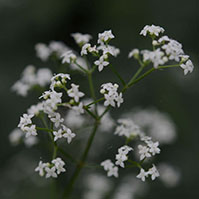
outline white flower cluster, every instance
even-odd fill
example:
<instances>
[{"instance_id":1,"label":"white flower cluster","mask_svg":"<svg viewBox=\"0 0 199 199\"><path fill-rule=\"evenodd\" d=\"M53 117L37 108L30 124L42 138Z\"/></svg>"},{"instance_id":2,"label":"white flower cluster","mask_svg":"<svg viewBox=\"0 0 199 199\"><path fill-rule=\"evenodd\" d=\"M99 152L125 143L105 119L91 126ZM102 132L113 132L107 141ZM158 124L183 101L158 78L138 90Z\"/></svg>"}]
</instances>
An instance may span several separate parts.
<instances>
[{"instance_id":1,"label":"white flower cluster","mask_svg":"<svg viewBox=\"0 0 199 199\"><path fill-rule=\"evenodd\" d=\"M59 57L64 53L70 49L62 42L55 41L51 41L48 45L41 43L36 44L35 48L37 57L41 59L43 61L47 61L50 56L54 53L57 57Z\"/></svg>"},{"instance_id":2,"label":"white flower cluster","mask_svg":"<svg viewBox=\"0 0 199 199\"><path fill-rule=\"evenodd\" d=\"M181 44L177 41L173 39L170 39L167 35L163 36L158 39L159 34L164 32L164 29L159 26L150 25L146 25L140 33L141 35L145 36L149 33L151 35L153 39L152 43L153 47L153 51L145 50L139 51L138 49L134 49L130 52L128 56L129 58L133 57L138 60L140 53L143 57L143 61L144 63L148 63L152 62L155 69L159 68L158 67L163 65L170 61L175 60L173 61L179 62L180 67L184 69L184 74L185 76L188 72L192 73L194 66L190 59L189 61L189 56L185 55Z\"/></svg>"},{"instance_id":3,"label":"white flower cluster","mask_svg":"<svg viewBox=\"0 0 199 199\"><path fill-rule=\"evenodd\" d=\"M149 176L150 175L151 175L151 179L154 180L156 180L154 179L160 176L158 171L155 165L153 163L153 166L147 171L146 171L142 168L140 169L140 173L135 177L142 179L140 180L145 181L145 178Z\"/></svg>"},{"instance_id":4,"label":"white flower cluster","mask_svg":"<svg viewBox=\"0 0 199 199\"><path fill-rule=\"evenodd\" d=\"M101 166L103 166L104 170L107 171L107 176L109 177L113 176L116 177L120 176L118 174L118 167L113 164L110 159L108 159L104 161L101 163Z\"/></svg>"},{"instance_id":5,"label":"white flower cluster","mask_svg":"<svg viewBox=\"0 0 199 199\"><path fill-rule=\"evenodd\" d=\"M57 157L57 158L52 160L51 163L47 162L48 163L42 163L44 162L40 161L38 167L35 168L35 171L40 173L39 174L40 176L44 176L44 174L46 178L53 177L53 178L57 178L57 177L61 172L65 172L67 170L64 167L65 163L64 162L61 158Z\"/></svg>"},{"instance_id":6,"label":"white flower cluster","mask_svg":"<svg viewBox=\"0 0 199 199\"><path fill-rule=\"evenodd\" d=\"M56 87L61 88L68 82L66 81L71 79L69 74L60 73L56 75L55 75L51 78L51 82L50 89L54 91L54 90Z\"/></svg>"},{"instance_id":7,"label":"white flower cluster","mask_svg":"<svg viewBox=\"0 0 199 199\"><path fill-rule=\"evenodd\" d=\"M124 99L123 101L122 93L118 93L117 89L119 88L118 84L106 83L101 85L102 89L100 91L101 94L103 94L105 99L104 106L108 106L110 105L114 107L116 106L116 103L119 108L120 106L120 104L123 103Z\"/></svg>"},{"instance_id":8,"label":"white flower cluster","mask_svg":"<svg viewBox=\"0 0 199 199\"><path fill-rule=\"evenodd\" d=\"M121 136L125 136L127 138L132 138L137 136L141 134L141 132L139 126L135 124L132 120L128 119L119 119L117 122L121 125L117 126L114 134Z\"/></svg>"},{"instance_id":9,"label":"white flower cluster","mask_svg":"<svg viewBox=\"0 0 199 199\"><path fill-rule=\"evenodd\" d=\"M65 63L71 64L69 63L73 63L77 60L77 56L71 51L73 50L69 50L65 52L61 55L63 65Z\"/></svg>"},{"instance_id":10,"label":"white flower cluster","mask_svg":"<svg viewBox=\"0 0 199 199\"><path fill-rule=\"evenodd\" d=\"M114 35L113 35L111 30L107 30L109 31L105 31L102 33L100 33L99 32L97 44L98 42L99 46L94 45L93 48L90 43L87 42L92 38L88 36L90 35L83 35L79 33L74 34L72 35L76 41L81 47L82 45L81 52L81 56L86 55L89 53L94 54L92 55L97 56L100 58L93 63L97 66L98 66L98 70L101 71L102 71L105 66L109 65L108 58L109 55L115 56L116 57L120 52L121 51L117 48L108 44L109 41L114 38ZM102 54L100 55L99 51L102 51Z\"/></svg>"},{"instance_id":11,"label":"white flower cluster","mask_svg":"<svg viewBox=\"0 0 199 199\"><path fill-rule=\"evenodd\" d=\"M28 92L33 86L38 85L42 87L43 87L50 83L50 79L52 78L52 72L47 68L42 68L37 70L37 72L36 73L36 68L32 65L28 65L24 70L22 73L22 76L20 80L19 80L12 86L12 90L16 92L17 94L26 97Z\"/></svg>"},{"instance_id":12,"label":"white flower cluster","mask_svg":"<svg viewBox=\"0 0 199 199\"><path fill-rule=\"evenodd\" d=\"M20 121L18 125L19 128L25 133L25 137L28 138L30 136L36 136L37 134L36 127L37 126L32 124L32 120L31 119L34 115L23 114L23 115L24 116L20 117Z\"/></svg>"},{"instance_id":13,"label":"white flower cluster","mask_svg":"<svg viewBox=\"0 0 199 199\"><path fill-rule=\"evenodd\" d=\"M92 40L92 36L88 34L74 33L71 34L71 35L74 39L77 44L81 46L85 45L84 44L89 42L90 40L91 38Z\"/></svg>"},{"instance_id":14,"label":"white flower cluster","mask_svg":"<svg viewBox=\"0 0 199 199\"><path fill-rule=\"evenodd\" d=\"M107 175L108 177L113 176L117 177L119 176L118 173L118 169L119 169L116 165L118 165L123 168L125 167L124 162L128 160L128 158L127 154L131 151L133 150L133 148L126 145L123 146L118 149L118 155L117 153L115 158L116 160L115 165L114 164L110 159L108 159L102 162L101 165L104 169L106 172L107 170Z\"/></svg>"},{"instance_id":15,"label":"white flower cluster","mask_svg":"<svg viewBox=\"0 0 199 199\"><path fill-rule=\"evenodd\" d=\"M140 156L140 160L145 160L143 159L148 158L160 153L160 150L158 146L159 146L159 142L157 141L158 142L154 142L150 139L152 138L148 136L141 136L141 140L145 142L146 145L142 146L144 145L138 145L139 152Z\"/></svg>"},{"instance_id":16,"label":"white flower cluster","mask_svg":"<svg viewBox=\"0 0 199 199\"><path fill-rule=\"evenodd\" d=\"M116 154L116 158L117 162L116 160L115 164L120 166L120 167L124 168L124 161L128 160L127 154L131 151L133 150L133 148L126 145L123 146L118 149L118 154Z\"/></svg>"},{"instance_id":17,"label":"white flower cluster","mask_svg":"<svg viewBox=\"0 0 199 199\"><path fill-rule=\"evenodd\" d=\"M134 109L128 113L125 114L125 118L128 118L134 121L135 121L136 125L137 123L141 129L146 131L144 132L155 140L158 140L160 144L169 144L175 141L177 135L176 134L176 129L175 125L169 116L165 113L161 112L156 109L152 108L147 108L149 109Z\"/></svg>"},{"instance_id":18,"label":"white flower cluster","mask_svg":"<svg viewBox=\"0 0 199 199\"><path fill-rule=\"evenodd\" d=\"M151 35L159 36L159 34L164 32L164 29L162 27L153 25L149 26L150 25L146 25L143 29L142 31L141 29L140 35L146 36L148 33Z\"/></svg>"},{"instance_id":19,"label":"white flower cluster","mask_svg":"<svg viewBox=\"0 0 199 199\"><path fill-rule=\"evenodd\" d=\"M73 134L71 130L64 125L62 123L61 127L63 128L61 128L57 131L53 131L54 139L55 142L57 139L63 138L67 138L67 142L70 143L75 136L74 132Z\"/></svg>"}]
</instances>

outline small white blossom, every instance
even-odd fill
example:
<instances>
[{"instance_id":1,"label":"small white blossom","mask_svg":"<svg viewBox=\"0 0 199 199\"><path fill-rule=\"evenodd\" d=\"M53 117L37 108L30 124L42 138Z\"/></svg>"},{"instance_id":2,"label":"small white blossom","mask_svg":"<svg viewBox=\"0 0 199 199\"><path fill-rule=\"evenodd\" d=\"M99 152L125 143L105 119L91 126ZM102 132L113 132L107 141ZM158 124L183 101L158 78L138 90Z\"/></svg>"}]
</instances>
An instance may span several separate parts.
<instances>
[{"instance_id":1,"label":"small white blossom","mask_svg":"<svg viewBox=\"0 0 199 199\"><path fill-rule=\"evenodd\" d=\"M114 165L109 158L108 160L106 160L102 162L101 161L101 166L103 166L105 171L107 171L111 169Z\"/></svg>"},{"instance_id":2,"label":"small white blossom","mask_svg":"<svg viewBox=\"0 0 199 199\"><path fill-rule=\"evenodd\" d=\"M9 139L10 143L14 146L18 145L23 136L23 132L19 129L17 128L13 130L9 135Z\"/></svg>"},{"instance_id":3,"label":"small white blossom","mask_svg":"<svg viewBox=\"0 0 199 199\"><path fill-rule=\"evenodd\" d=\"M151 176L151 179L154 180L155 180L155 178L159 177L159 173L156 167L155 166L154 164L153 167L149 169L148 174L152 175Z\"/></svg>"},{"instance_id":4,"label":"small white blossom","mask_svg":"<svg viewBox=\"0 0 199 199\"><path fill-rule=\"evenodd\" d=\"M30 136L36 136L37 135L36 126L34 125L30 125L32 126L25 126L23 129L23 130L25 133L25 137L28 138Z\"/></svg>"},{"instance_id":5,"label":"small white blossom","mask_svg":"<svg viewBox=\"0 0 199 199\"><path fill-rule=\"evenodd\" d=\"M56 117L51 117L50 119L54 124L57 129L59 126L64 120L64 119L60 117L62 116L58 113L54 113L56 114L54 116Z\"/></svg>"},{"instance_id":6,"label":"small white blossom","mask_svg":"<svg viewBox=\"0 0 199 199\"><path fill-rule=\"evenodd\" d=\"M116 127L115 133L113 134L116 134L120 136L124 136L128 138L133 137L139 135L140 135L141 132L139 126L135 124L132 120L128 119L119 119L118 122L120 125Z\"/></svg>"},{"instance_id":7,"label":"small white blossom","mask_svg":"<svg viewBox=\"0 0 199 199\"><path fill-rule=\"evenodd\" d=\"M64 172L67 170L64 168L65 163L64 162L61 158L57 157L56 159L52 160L52 162L55 166L55 167L57 170L57 174L61 174L59 173Z\"/></svg>"},{"instance_id":8,"label":"small white blossom","mask_svg":"<svg viewBox=\"0 0 199 199\"><path fill-rule=\"evenodd\" d=\"M116 36L113 35L111 30L107 30L109 31L104 31L103 33L99 33L98 36L98 42L99 44L103 44L105 42L109 41L109 40L114 38Z\"/></svg>"},{"instance_id":9,"label":"small white blossom","mask_svg":"<svg viewBox=\"0 0 199 199\"><path fill-rule=\"evenodd\" d=\"M63 130L63 137L66 138L67 138L68 145L69 144L70 144L73 138L76 136L75 133L74 133L68 128L63 125L62 124Z\"/></svg>"},{"instance_id":10,"label":"small white blossom","mask_svg":"<svg viewBox=\"0 0 199 199\"><path fill-rule=\"evenodd\" d=\"M41 59L42 61L46 61L49 57L51 53L51 52L47 45L46 45L42 43L37 43L39 44L36 44L35 48L37 57Z\"/></svg>"},{"instance_id":11,"label":"small white blossom","mask_svg":"<svg viewBox=\"0 0 199 199\"><path fill-rule=\"evenodd\" d=\"M138 49L134 49L130 51L128 55L128 58L134 57L135 59L139 54L139 50Z\"/></svg>"},{"instance_id":12,"label":"small white blossom","mask_svg":"<svg viewBox=\"0 0 199 199\"><path fill-rule=\"evenodd\" d=\"M115 166L115 167L110 168L108 171L107 176L109 177L113 176L117 178L118 176L118 167Z\"/></svg>"},{"instance_id":13,"label":"small white blossom","mask_svg":"<svg viewBox=\"0 0 199 199\"><path fill-rule=\"evenodd\" d=\"M61 56L62 59L63 57L62 62L62 63L66 63L71 64L69 63L74 63L77 58L77 56L71 51L73 50L69 50L67 51L63 54Z\"/></svg>"},{"instance_id":14,"label":"small white blossom","mask_svg":"<svg viewBox=\"0 0 199 199\"><path fill-rule=\"evenodd\" d=\"M74 33L70 35L74 38L74 39L76 43L80 45L84 45L84 44L89 42L89 41L92 37L92 36L88 34Z\"/></svg>"},{"instance_id":15,"label":"small white blossom","mask_svg":"<svg viewBox=\"0 0 199 199\"><path fill-rule=\"evenodd\" d=\"M91 44L87 43L83 45L81 51L81 56L89 54L87 52L88 50L91 46Z\"/></svg>"},{"instance_id":16,"label":"small white blossom","mask_svg":"<svg viewBox=\"0 0 199 199\"><path fill-rule=\"evenodd\" d=\"M44 176L45 172L45 168L49 165L46 163L42 163L44 162L40 161L38 167L35 168L35 170L37 173L38 171L40 176Z\"/></svg>"},{"instance_id":17,"label":"small white blossom","mask_svg":"<svg viewBox=\"0 0 199 199\"><path fill-rule=\"evenodd\" d=\"M28 125L31 125L32 124L32 120L31 119L34 115L33 114L29 115L28 114L24 114L22 115L24 116L20 117L20 121L18 125L18 127L22 129L23 132L24 127Z\"/></svg>"},{"instance_id":18,"label":"small white blossom","mask_svg":"<svg viewBox=\"0 0 199 199\"><path fill-rule=\"evenodd\" d=\"M184 69L184 75L186 75L189 71L191 74L192 70L193 72L194 66L191 60L188 60L185 64L181 64L180 67Z\"/></svg>"},{"instance_id":19,"label":"small white blossom","mask_svg":"<svg viewBox=\"0 0 199 199\"><path fill-rule=\"evenodd\" d=\"M62 133L63 131L64 130L60 129L57 131L53 131L54 139L55 142L58 138L59 139L63 137Z\"/></svg>"},{"instance_id":20,"label":"small white blossom","mask_svg":"<svg viewBox=\"0 0 199 199\"><path fill-rule=\"evenodd\" d=\"M159 154L160 153L160 149L158 148L159 144L159 142L155 142L155 143L151 141L148 143L149 151L152 155Z\"/></svg>"},{"instance_id":21,"label":"small white blossom","mask_svg":"<svg viewBox=\"0 0 199 199\"><path fill-rule=\"evenodd\" d=\"M140 156L140 160L143 160L145 158L151 157L151 155L149 151L149 148L146 146L138 145L139 152Z\"/></svg>"},{"instance_id":22,"label":"small white blossom","mask_svg":"<svg viewBox=\"0 0 199 199\"><path fill-rule=\"evenodd\" d=\"M100 60L95 61L94 63L97 67L98 65L98 70L101 71L102 71L105 65L106 67L109 63L109 62L104 60L104 56L102 56L98 59Z\"/></svg>"},{"instance_id":23,"label":"small white blossom","mask_svg":"<svg viewBox=\"0 0 199 199\"><path fill-rule=\"evenodd\" d=\"M150 25L146 25L143 29L142 31L141 29L140 35L146 36L148 32L151 36L152 35L159 36L159 33L163 33L164 31L164 29L162 27L153 25L149 26Z\"/></svg>"},{"instance_id":24,"label":"small white blossom","mask_svg":"<svg viewBox=\"0 0 199 199\"><path fill-rule=\"evenodd\" d=\"M73 106L72 108L76 113L77 115L82 114L84 113L83 104L81 101L78 106Z\"/></svg>"},{"instance_id":25,"label":"small white blossom","mask_svg":"<svg viewBox=\"0 0 199 199\"><path fill-rule=\"evenodd\" d=\"M83 97L84 95L84 93L79 91L79 85L76 85L72 83L71 86L71 90L70 88L67 92L69 97L74 98L75 101L78 102L79 102L79 98Z\"/></svg>"},{"instance_id":26,"label":"small white blossom","mask_svg":"<svg viewBox=\"0 0 199 199\"><path fill-rule=\"evenodd\" d=\"M142 168L140 169L140 173L135 177L139 178L143 181L145 181L145 178L148 177L148 172L144 172L146 171Z\"/></svg>"},{"instance_id":27,"label":"small white blossom","mask_svg":"<svg viewBox=\"0 0 199 199\"><path fill-rule=\"evenodd\" d=\"M56 171L56 168L53 166L52 168L46 167L45 168L46 174L46 178L53 177L53 178L57 178L57 175L55 171Z\"/></svg>"}]
</instances>

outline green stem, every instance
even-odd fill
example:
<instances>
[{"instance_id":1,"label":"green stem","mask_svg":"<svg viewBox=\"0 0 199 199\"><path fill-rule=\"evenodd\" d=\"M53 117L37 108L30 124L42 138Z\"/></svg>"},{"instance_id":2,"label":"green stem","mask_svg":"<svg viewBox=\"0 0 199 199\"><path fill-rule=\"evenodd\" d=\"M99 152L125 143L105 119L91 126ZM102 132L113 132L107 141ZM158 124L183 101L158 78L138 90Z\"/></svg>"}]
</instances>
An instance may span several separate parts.
<instances>
[{"instance_id":1,"label":"green stem","mask_svg":"<svg viewBox=\"0 0 199 199\"><path fill-rule=\"evenodd\" d=\"M57 148L60 153L61 153L72 162L75 163L77 163L77 161L68 153L61 148L59 147Z\"/></svg>"},{"instance_id":2,"label":"green stem","mask_svg":"<svg viewBox=\"0 0 199 199\"><path fill-rule=\"evenodd\" d=\"M134 81L140 73L141 73L145 66L143 63L141 66L133 76L127 84L126 84L122 90L122 92L125 92L128 87L128 85L132 83L133 81L134 83Z\"/></svg>"},{"instance_id":3,"label":"green stem","mask_svg":"<svg viewBox=\"0 0 199 199\"><path fill-rule=\"evenodd\" d=\"M53 132L53 130L51 129L46 128L36 127L36 130L45 131L49 132Z\"/></svg>"},{"instance_id":4,"label":"green stem","mask_svg":"<svg viewBox=\"0 0 199 199\"><path fill-rule=\"evenodd\" d=\"M89 72L87 74L89 85L91 96L95 102L96 99L94 87L92 76L92 74L93 73ZM95 103L95 114L98 115L97 110L97 106Z\"/></svg>"},{"instance_id":5,"label":"green stem","mask_svg":"<svg viewBox=\"0 0 199 199\"><path fill-rule=\"evenodd\" d=\"M117 71L115 68L116 67L113 67L110 63L109 66L113 72L118 78L121 82L124 87L126 84L122 77L121 76Z\"/></svg>"},{"instance_id":6,"label":"green stem","mask_svg":"<svg viewBox=\"0 0 199 199\"><path fill-rule=\"evenodd\" d=\"M76 62L75 61L75 65L79 67L83 72L87 73L89 72L80 65Z\"/></svg>"},{"instance_id":7,"label":"green stem","mask_svg":"<svg viewBox=\"0 0 199 199\"><path fill-rule=\"evenodd\" d=\"M90 103L85 106L86 107L90 107L90 106L99 102L105 99L104 97L103 97L99 99Z\"/></svg>"},{"instance_id":8,"label":"green stem","mask_svg":"<svg viewBox=\"0 0 199 199\"><path fill-rule=\"evenodd\" d=\"M175 64L177 65L169 65L163 66L159 66L157 69L153 68L150 69L138 78L133 81L132 81L127 84L127 88L126 89L132 86L144 78L152 72L159 69L171 68L172 67L179 67L179 64Z\"/></svg>"},{"instance_id":9,"label":"green stem","mask_svg":"<svg viewBox=\"0 0 199 199\"><path fill-rule=\"evenodd\" d=\"M100 122L96 121L92 132L91 133L89 139L88 139L86 147L78 164L77 165L75 170L74 173L71 178L70 183L67 187L64 193L64 198L69 198L73 190L74 184L82 169L84 167L85 161L87 157L91 146L95 136L99 123Z\"/></svg>"}]
</instances>

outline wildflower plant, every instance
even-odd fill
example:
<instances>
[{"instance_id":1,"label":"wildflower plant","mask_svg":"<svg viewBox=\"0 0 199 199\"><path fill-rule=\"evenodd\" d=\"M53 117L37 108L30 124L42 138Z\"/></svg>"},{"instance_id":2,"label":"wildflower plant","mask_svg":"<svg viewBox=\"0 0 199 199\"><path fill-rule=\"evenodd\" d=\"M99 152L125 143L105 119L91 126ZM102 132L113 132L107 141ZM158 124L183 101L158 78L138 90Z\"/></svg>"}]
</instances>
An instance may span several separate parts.
<instances>
[{"instance_id":1,"label":"wildflower plant","mask_svg":"<svg viewBox=\"0 0 199 199\"><path fill-rule=\"evenodd\" d=\"M27 96L28 92L36 86L44 87L48 87L46 91L41 94L36 105L32 105L20 118L19 126L10 135L10 141L16 146L22 139L29 147L39 142L38 134L47 133L53 146L52 158L46 161L40 160L35 170L41 176L48 178L56 178L64 172L67 172L67 162L70 161L76 165L74 172L68 181L64 195L67 198L72 192L76 181L83 168L88 165L87 158L98 130L107 131L111 131L113 136L119 136L124 138L124 144L116 147L119 149L110 157L94 164L105 170L108 177L119 178L121 170L129 168L134 169L137 173L136 177L144 182L148 178L154 180L160 175L157 168L153 162L155 156L160 154L161 150L159 141L148 135L139 124L135 118L122 117L115 121L110 117L110 110L119 108L125 101L124 94L130 90L136 84L154 71L170 68L182 68L185 75L192 72L194 67L188 55L184 53L182 46L179 42L163 34L165 30L161 27L153 25L147 25L141 30L140 35L151 38L152 50L147 49L141 50L136 48L131 50L128 55L129 60L133 58L137 61L139 65L135 74L129 80L123 79L122 74L118 73L116 68L111 64L110 57L117 57L120 52L120 50L110 44L115 37L111 30L106 31L99 33L97 43L93 44L89 43L92 38L90 34L73 33L72 36L77 44L80 48L80 53L76 52L61 42L52 42L48 45L40 43L36 45L36 55L44 62L51 59L53 57L57 59L63 69L63 73L55 73L47 68L43 68L36 71L35 67L31 65L26 67L22 74L21 79L16 82L12 88L18 95ZM73 155L64 150L63 145L73 145L73 141L78 138L77 129L81 129L85 124L93 127L81 155L80 159L76 159ZM103 68L110 68L114 75L118 78L118 82L105 82L99 87L94 87L93 77L96 72L103 76ZM86 94L78 83L73 81L72 70L78 71L82 74L87 77L90 94ZM67 117L62 113L67 110ZM146 123L143 118L142 124ZM27 142L31 137L32 141ZM62 139L62 145L59 143Z\"/></svg>"}]
</instances>

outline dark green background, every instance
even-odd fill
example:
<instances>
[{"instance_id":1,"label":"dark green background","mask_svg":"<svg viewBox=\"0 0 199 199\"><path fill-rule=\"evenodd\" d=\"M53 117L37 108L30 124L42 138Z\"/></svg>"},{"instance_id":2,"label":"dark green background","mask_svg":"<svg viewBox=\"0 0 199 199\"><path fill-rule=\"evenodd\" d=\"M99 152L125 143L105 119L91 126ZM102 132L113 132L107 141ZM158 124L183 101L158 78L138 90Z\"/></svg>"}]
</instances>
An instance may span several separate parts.
<instances>
[{"instance_id":1,"label":"dark green background","mask_svg":"<svg viewBox=\"0 0 199 199\"><path fill-rule=\"evenodd\" d=\"M195 198L199 198L199 194L198 190L199 184L199 121L198 113L199 91L199 74L198 70L199 48L199 2L196 0L169 0L165 1L161 0L122 0L124 1L108 0L95 1L87 0L4 0L0 0L0 66L1 70L0 75L0 106L0 131L1 135L0 144L0 196L2 199L45 198L49 195L48 185L41 181L42 188L36 186L29 179L31 169L33 170L35 162L38 158L40 154L39 149L25 149L21 146L14 148L10 147L8 140L8 134L18 123L19 117L26 109L31 104L36 102L37 96L33 94L26 98L18 97L10 91L10 87L19 77L21 72L26 65L30 64L34 64L39 67L44 65L35 57L34 45L39 42L47 43L51 40L62 40L72 47L77 48L69 34L76 32L89 33L96 39L97 33L107 29L112 29L115 37L113 44L121 49L121 54L114 63L118 70L122 73L125 78L129 78L135 69L136 64L126 58L129 51L133 48L146 48L150 43L138 34L145 24L152 24L159 25L165 28L166 32L170 37L178 40L183 44L185 52L190 55L195 67L194 72L184 77L182 69L173 69L154 73L141 82L125 96L126 104L115 114L118 115L131 107L156 107L161 111L169 113L177 127L178 135L178 139L173 145L166 147L159 159L173 164L180 168L182 173L182 178L178 187L171 189L166 189L158 183L154 183L146 198L149 199L181 199L190 197ZM110 78L109 74L104 73L96 76L96 81L103 76L104 79ZM3 190L8 193L1 196Z\"/></svg>"}]
</instances>

